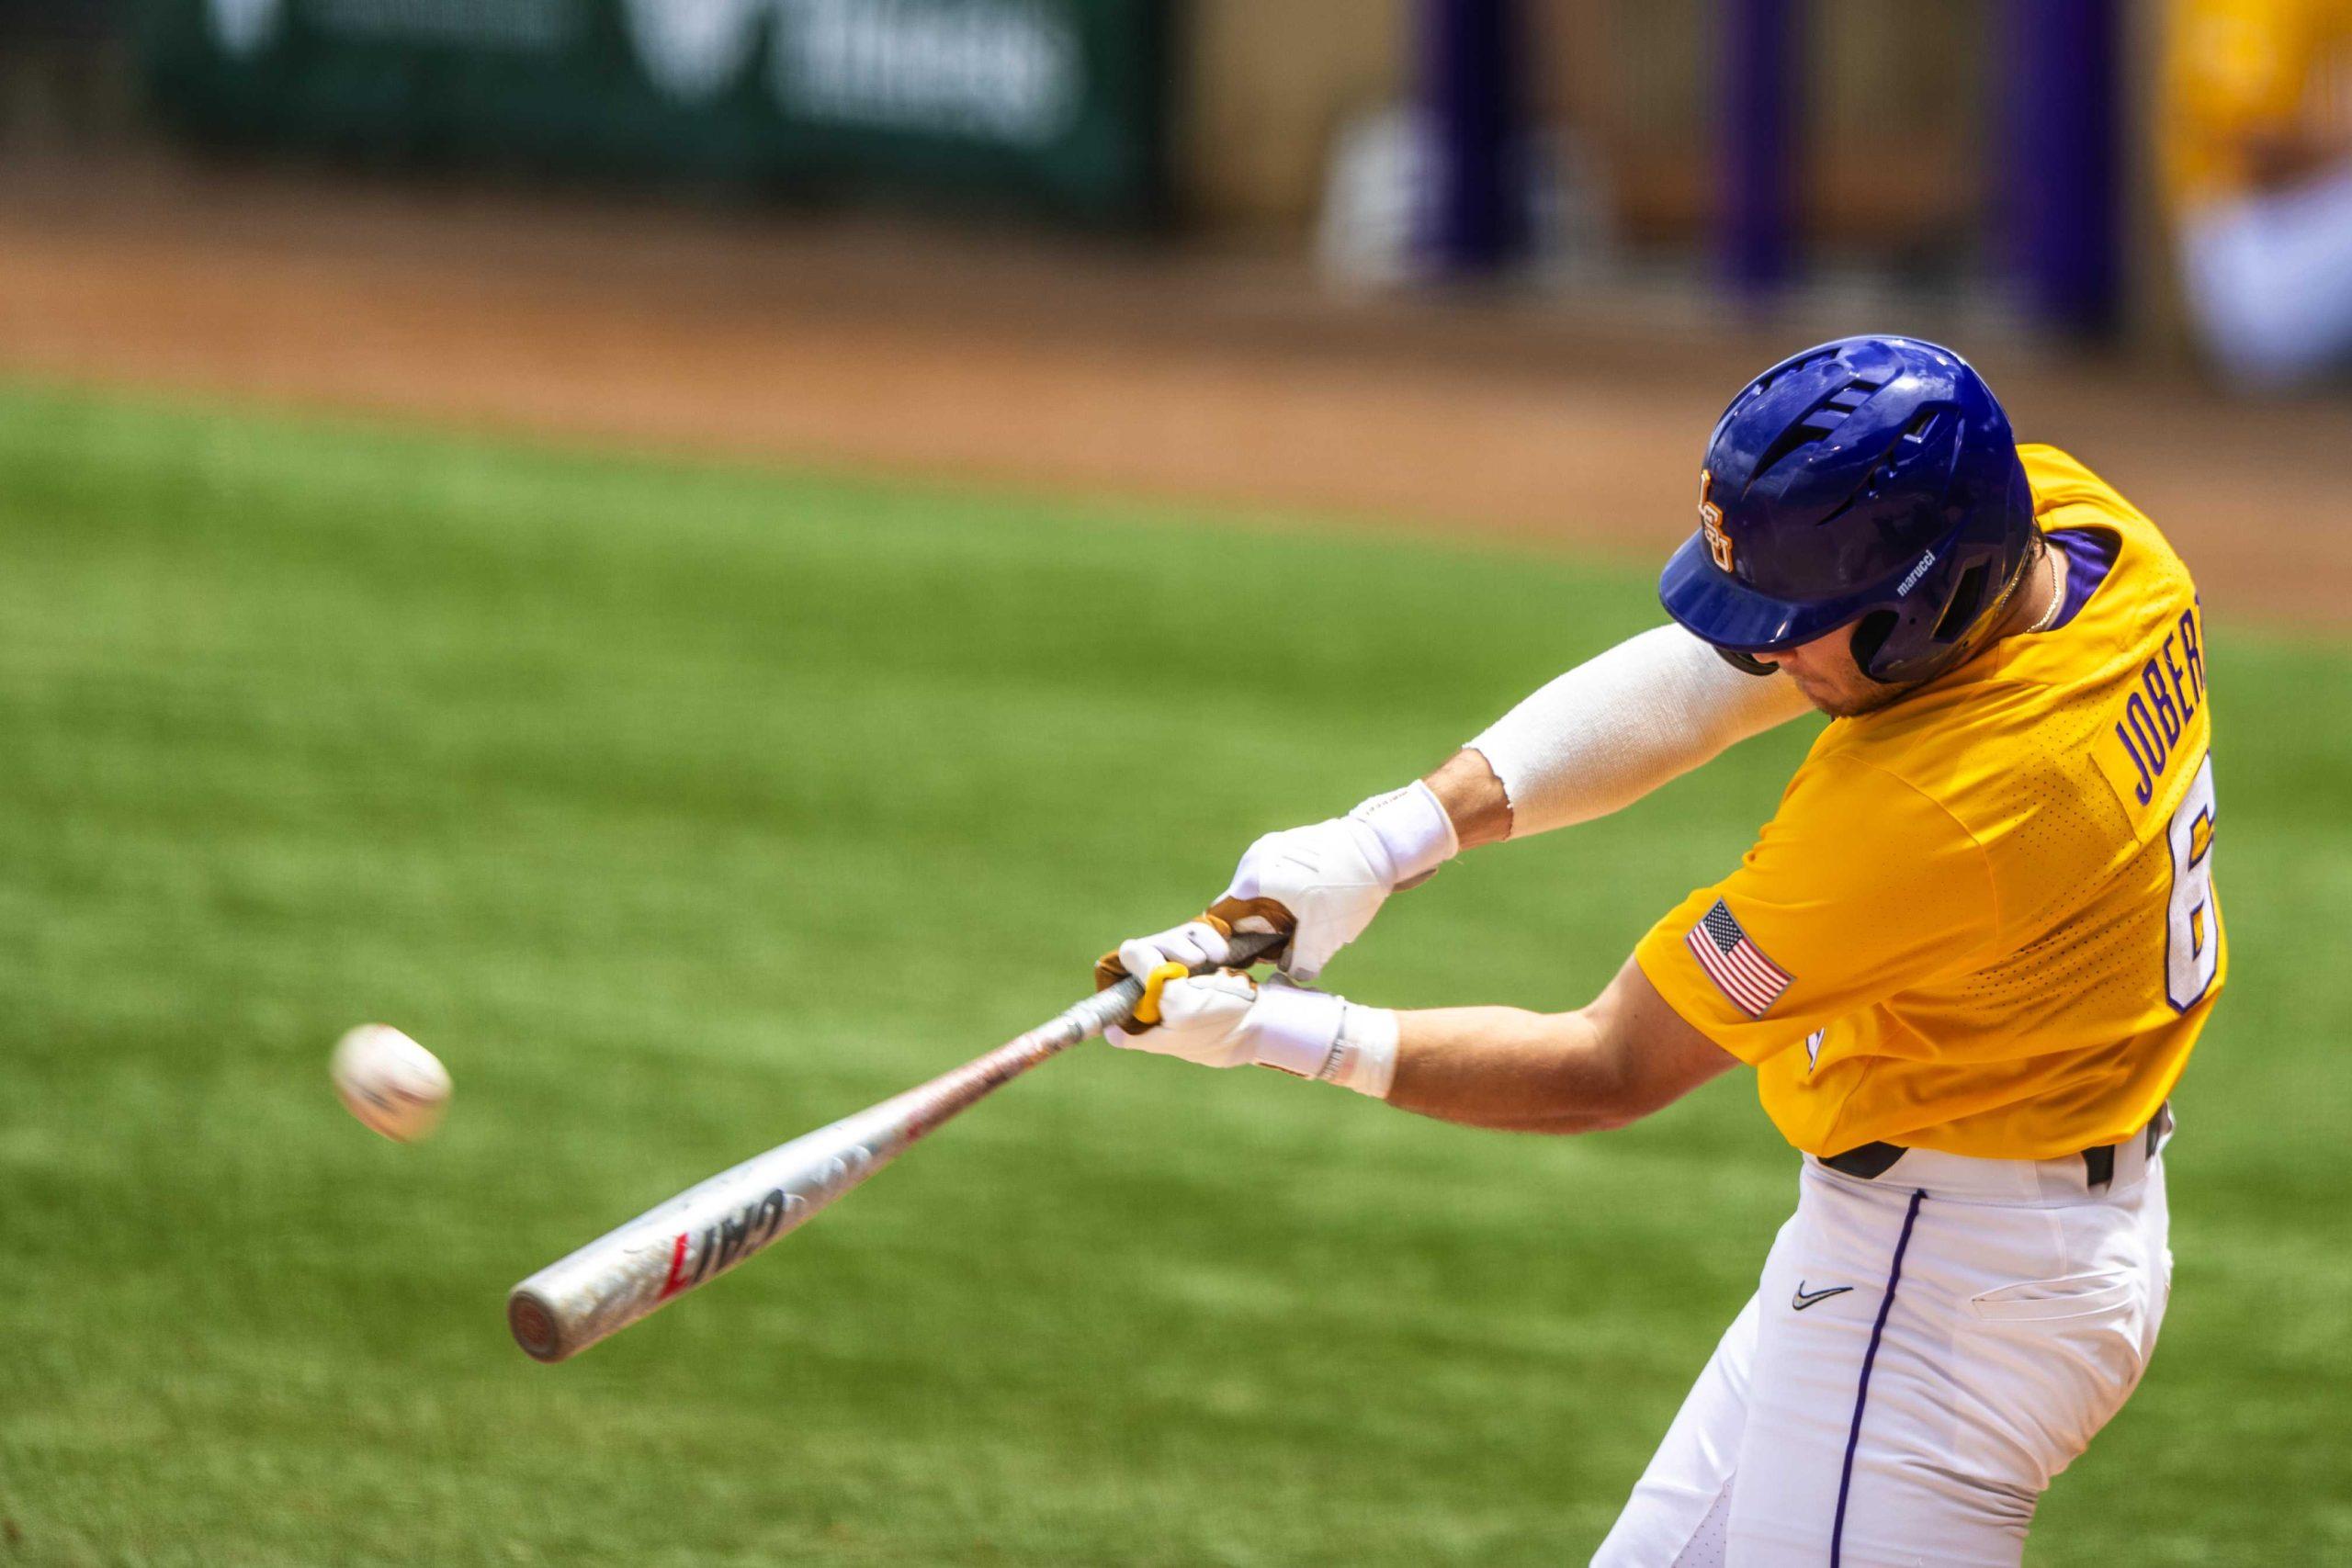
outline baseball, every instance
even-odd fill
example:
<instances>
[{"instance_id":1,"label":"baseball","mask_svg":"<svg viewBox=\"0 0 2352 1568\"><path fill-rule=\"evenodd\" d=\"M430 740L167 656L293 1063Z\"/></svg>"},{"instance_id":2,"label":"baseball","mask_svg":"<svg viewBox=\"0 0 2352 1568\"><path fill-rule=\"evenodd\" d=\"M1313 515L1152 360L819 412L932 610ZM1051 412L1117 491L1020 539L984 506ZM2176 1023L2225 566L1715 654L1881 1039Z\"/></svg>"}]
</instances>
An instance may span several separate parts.
<instances>
[{"instance_id":1,"label":"baseball","mask_svg":"<svg viewBox=\"0 0 2352 1568\"><path fill-rule=\"evenodd\" d=\"M350 1030L337 1043L331 1060L331 1076L343 1102L359 1121L381 1135L401 1142L415 1142L430 1134L442 1120L453 1088L448 1072L432 1053L395 1027L370 1023Z\"/></svg>"}]
</instances>

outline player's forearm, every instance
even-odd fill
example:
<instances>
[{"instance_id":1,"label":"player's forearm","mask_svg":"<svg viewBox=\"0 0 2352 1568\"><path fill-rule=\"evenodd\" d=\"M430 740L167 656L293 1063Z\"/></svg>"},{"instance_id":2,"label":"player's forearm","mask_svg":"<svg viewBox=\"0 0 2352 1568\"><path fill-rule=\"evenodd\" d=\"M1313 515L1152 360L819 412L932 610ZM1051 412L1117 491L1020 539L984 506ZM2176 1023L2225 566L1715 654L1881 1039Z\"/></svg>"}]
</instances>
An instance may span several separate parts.
<instances>
[{"instance_id":1,"label":"player's forearm","mask_svg":"<svg viewBox=\"0 0 2352 1568\"><path fill-rule=\"evenodd\" d=\"M1616 809L1738 740L1801 712L1807 705L1786 677L1756 678L1733 671L1689 634L1670 625L1636 637L1547 684L1423 780L1364 801L1340 818L1263 836L1249 848L1210 915L1238 929L1258 931L1278 917L1295 925L1283 967L1300 981L1311 981L1334 953L1358 936L1391 893L1420 883L1463 849L1591 818ZM1125 943L1104 969L1115 975L1128 956L1164 958L1166 943L1195 951L1187 925Z\"/></svg>"},{"instance_id":2,"label":"player's forearm","mask_svg":"<svg viewBox=\"0 0 2352 1568\"><path fill-rule=\"evenodd\" d=\"M1629 959L1595 1001L1570 1013L1544 1014L1498 1006L1386 1013L1388 1050L1376 1087L1353 1083L1403 1109L1452 1122L1511 1131L1577 1133L1618 1127L1654 1112L1736 1066L1736 1058L1672 1010L1635 961Z\"/></svg>"},{"instance_id":3,"label":"player's forearm","mask_svg":"<svg viewBox=\"0 0 2352 1568\"><path fill-rule=\"evenodd\" d=\"M1453 1122L1490 1129L1562 1134L1606 1130L1642 1115L1624 1063L1605 1048L1600 1031L1586 1010L1549 1015L1505 1006L1398 1011L1396 1066L1386 1100L1400 1109Z\"/></svg>"},{"instance_id":4,"label":"player's forearm","mask_svg":"<svg viewBox=\"0 0 2352 1568\"><path fill-rule=\"evenodd\" d=\"M1492 773L1508 836L1521 837L1612 813L1743 739L1808 711L1807 701L1785 676L1756 677L1733 670L1704 644L1677 626L1666 625L1627 640L1549 682L1471 741L1468 748ZM1463 842L1481 841L1464 830Z\"/></svg>"},{"instance_id":5,"label":"player's forearm","mask_svg":"<svg viewBox=\"0 0 2352 1568\"><path fill-rule=\"evenodd\" d=\"M1736 1065L1735 1057L1674 1011L1635 961L1629 959L1595 1001L1571 1013L1546 1014L1501 1006L1403 1011L1357 1004L1331 992L1260 984L1232 973L1150 981L1136 1010L1144 1027L1108 1030L1112 1043L1227 1068L1254 1064L1349 1089L1418 1113L1468 1125L1512 1131L1575 1133L1616 1127L1655 1111Z\"/></svg>"}]
</instances>

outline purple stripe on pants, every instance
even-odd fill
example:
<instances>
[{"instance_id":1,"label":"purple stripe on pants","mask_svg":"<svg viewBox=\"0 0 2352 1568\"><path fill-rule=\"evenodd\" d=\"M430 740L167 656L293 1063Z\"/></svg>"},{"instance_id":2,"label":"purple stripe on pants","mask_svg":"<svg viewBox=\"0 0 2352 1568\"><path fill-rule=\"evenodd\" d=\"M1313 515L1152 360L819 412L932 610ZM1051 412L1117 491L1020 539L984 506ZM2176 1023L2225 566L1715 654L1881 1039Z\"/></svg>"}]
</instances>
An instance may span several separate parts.
<instances>
[{"instance_id":1,"label":"purple stripe on pants","mask_svg":"<svg viewBox=\"0 0 2352 1568\"><path fill-rule=\"evenodd\" d=\"M1900 1279L1903 1260L1919 1208L1926 1195L1924 1190L1914 1190L1894 1255L1885 1289L1862 1362L1855 1405L1843 1461L1829 1552L1829 1568L1840 1568L1843 1529L1853 1467L1873 1364Z\"/></svg>"}]
</instances>

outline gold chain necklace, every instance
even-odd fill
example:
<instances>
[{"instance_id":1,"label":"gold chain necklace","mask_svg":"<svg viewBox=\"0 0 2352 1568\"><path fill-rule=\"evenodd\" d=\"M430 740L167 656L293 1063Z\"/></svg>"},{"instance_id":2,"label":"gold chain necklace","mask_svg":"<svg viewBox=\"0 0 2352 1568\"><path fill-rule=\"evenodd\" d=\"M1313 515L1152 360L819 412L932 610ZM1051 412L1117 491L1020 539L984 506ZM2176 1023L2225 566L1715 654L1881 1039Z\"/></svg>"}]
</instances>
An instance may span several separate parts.
<instances>
[{"instance_id":1,"label":"gold chain necklace","mask_svg":"<svg viewBox=\"0 0 2352 1568\"><path fill-rule=\"evenodd\" d=\"M2064 597L2059 589L2057 556L2045 547L2045 556L2050 565L2051 598L2049 606L2034 625L2029 628L2027 635L2033 635L2047 630L2054 620L2063 604Z\"/></svg>"}]
</instances>

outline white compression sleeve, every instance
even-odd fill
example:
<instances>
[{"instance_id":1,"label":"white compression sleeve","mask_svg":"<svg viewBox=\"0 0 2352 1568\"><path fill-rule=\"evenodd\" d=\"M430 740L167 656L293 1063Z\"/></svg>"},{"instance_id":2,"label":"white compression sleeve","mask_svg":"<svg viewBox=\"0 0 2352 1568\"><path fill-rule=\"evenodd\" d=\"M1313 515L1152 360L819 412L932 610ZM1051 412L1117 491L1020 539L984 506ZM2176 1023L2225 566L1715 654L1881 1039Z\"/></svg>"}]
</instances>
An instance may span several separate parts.
<instances>
[{"instance_id":1,"label":"white compression sleeve","mask_svg":"<svg viewBox=\"0 0 2352 1568\"><path fill-rule=\"evenodd\" d=\"M1524 700L1467 745L1484 755L1511 802L1513 839L1587 820L1615 811L1741 740L1809 711L1810 705L1787 677L1755 677L1731 668L1707 644L1671 624L1640 634L1558 677Z\"/></svg>"}]
</instances>

